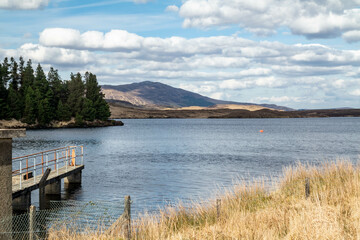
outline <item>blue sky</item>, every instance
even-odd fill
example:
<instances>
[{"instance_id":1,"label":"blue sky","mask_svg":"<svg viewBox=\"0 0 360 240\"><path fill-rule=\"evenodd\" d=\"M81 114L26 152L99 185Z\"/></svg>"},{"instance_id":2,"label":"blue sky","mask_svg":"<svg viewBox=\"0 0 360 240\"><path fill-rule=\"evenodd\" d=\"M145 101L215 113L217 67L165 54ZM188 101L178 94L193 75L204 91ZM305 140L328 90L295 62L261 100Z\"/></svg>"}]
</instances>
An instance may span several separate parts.
<instances>
[{"instance_id":1,"label":"blue sky","mask_svg":"<svg viewBox=\"0 0 360 240\"><path fill-rule=\"evenodd\" d=\"M255 1L243 0L119 0L97 1L55 0L0 0L0 58L22 56L26 59L32 59L34 63L41 63L46 71L51 65L60 70L63 79L68 79L70 72L80 72L91 71L97 75L100 84L121 84L144 81L157 81L219 99L244 102L271 103L296 108L311 108L360 107L360 0L259 0Z\"/></svg>"}]
</instances>

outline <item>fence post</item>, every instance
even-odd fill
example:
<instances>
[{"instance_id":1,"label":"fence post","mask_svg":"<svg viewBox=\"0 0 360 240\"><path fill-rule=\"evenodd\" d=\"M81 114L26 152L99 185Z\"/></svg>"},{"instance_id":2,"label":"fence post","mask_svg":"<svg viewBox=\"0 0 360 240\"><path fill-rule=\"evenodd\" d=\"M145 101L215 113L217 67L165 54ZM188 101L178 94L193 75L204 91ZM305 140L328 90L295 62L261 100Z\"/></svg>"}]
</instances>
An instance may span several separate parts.
<instances>
[{"instance_id":1,"label":"fence post","mask_svg":"<svg viewBox=\"0 0 360 240\"><path fill-rule=\"evenodd\" d=\"M34 233L36 229L36 207L32 205L30 206L29 219L29 240L35 240L35 236Z\"/></svg>"},{"instance_id":2,"label":"fence post","mask_svg":"<svg viewBox=\"0 0 360 240\"><path fill-rule=\"evenodd\" d=\"M306 177L305 180L305 194L306 200L310 195L310 182L308 177Z\"/></svg>"},{"instance_id":3,"label":"fence post","mask_svg":"<svg viewBox=\"0 0 360 240\"><path fill-rule=\"evenodd\" d=\"M220 219L220 215L221 203L221 199L217 199L216 202L217 217L218 221Z\"/></svg>"},{"instance_id":4,"label":"fence post","mask_svg":"<svg viewBox=\"0 0 360 240\"><path fill-rule=\"evenodd\" d=\"M126 240L130 240L131 238L131 200L130 196L125 196L124 207L124 217L126 221L125 228L125 238Z\"/></svg>"}]
</instances>

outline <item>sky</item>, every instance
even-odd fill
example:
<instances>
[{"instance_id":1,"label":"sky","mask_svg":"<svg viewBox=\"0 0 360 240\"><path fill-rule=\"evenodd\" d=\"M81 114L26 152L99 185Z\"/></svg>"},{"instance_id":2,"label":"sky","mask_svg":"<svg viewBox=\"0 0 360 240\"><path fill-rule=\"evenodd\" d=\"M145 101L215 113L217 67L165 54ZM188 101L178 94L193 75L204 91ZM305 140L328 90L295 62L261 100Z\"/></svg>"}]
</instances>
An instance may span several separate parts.
<instances>
[{"instance_id":1,"label":"sky","mask_svg":"<svg viewBox=\"0 0 360 240\"><path fill-rule=\"evenodd\" d=\"M69 79L70 73L89 71L97 75L99 83L115 85L146 81L157 81L217 99L257 103L270 103L300 109L333 108L347 107L360 108L360 0L107 0L103 1L85 0L0 0L0 58L9 57L31 59L34 65L40 62L46 72L52 66L60 71L63 80Z\"/></svg>"}]
</instances>

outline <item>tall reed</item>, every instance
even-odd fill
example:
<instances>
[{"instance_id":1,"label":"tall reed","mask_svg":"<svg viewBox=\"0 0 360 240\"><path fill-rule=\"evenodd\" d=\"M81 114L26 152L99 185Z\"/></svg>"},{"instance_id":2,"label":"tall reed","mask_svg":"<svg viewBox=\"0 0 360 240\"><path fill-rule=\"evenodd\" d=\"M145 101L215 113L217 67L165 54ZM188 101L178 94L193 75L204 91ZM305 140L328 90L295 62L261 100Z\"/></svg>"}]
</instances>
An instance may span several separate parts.
<instances>
[{"instance_id":1,"label":"tall reed","mask_svg":"<svg viewBox=\"0 0 360 240\"><path fill-rule=\"evenodd\" d=\"M208 204L193 203L189 208L180 204L175 208L164 208L158 215L144 214L132 222L132 239L251 239L360 239L360 167L346 160L339 160L332 162L324 162L320 167L301 163L294 167L288 167L284 169L282 178L273 191L267 191L264 183L242 184L234 186L231 190L225 192L221 197L220 215L218 217L216 201L210 199ZM83 234L76 234L66 229L60 231L50 231L49 239L121 239L125 236L120 225L118 230L109 234L105 232L90 232ZM306 200L305 193L305 178L310 179L310 196Z\"/></svg>"}]
</instances>

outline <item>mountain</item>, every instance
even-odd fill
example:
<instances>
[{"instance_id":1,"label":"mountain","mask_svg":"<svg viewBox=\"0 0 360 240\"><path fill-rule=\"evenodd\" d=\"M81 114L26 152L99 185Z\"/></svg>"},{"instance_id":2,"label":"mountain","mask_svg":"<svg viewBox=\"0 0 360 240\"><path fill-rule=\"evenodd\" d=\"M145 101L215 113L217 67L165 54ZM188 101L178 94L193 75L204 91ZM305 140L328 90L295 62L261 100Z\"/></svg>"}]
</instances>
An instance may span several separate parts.
<instances>
[{"instance_id":1,"label":"mountain","mask_svg":"<svg viewBox=\"0 0 360 240\"><path fill-rule=\"evenodd\" d=\"M105 95L105 99L111 102L114 101L121 102L128 105L137 106L148 108L181 108L194 106L205 107L212 107L215 105L219 106L224 105L253 105L279 110L283 110L287 111L292 109L285 107L275 105L263 104L243 103L228 101L218 100L203 96L199 94L184 90L179 88L175 88L162 83L146 81L142 82L123 85L102 85L102 91Z\"/></svg>"}]
</instances>

